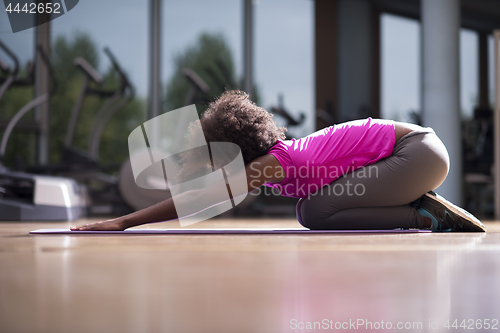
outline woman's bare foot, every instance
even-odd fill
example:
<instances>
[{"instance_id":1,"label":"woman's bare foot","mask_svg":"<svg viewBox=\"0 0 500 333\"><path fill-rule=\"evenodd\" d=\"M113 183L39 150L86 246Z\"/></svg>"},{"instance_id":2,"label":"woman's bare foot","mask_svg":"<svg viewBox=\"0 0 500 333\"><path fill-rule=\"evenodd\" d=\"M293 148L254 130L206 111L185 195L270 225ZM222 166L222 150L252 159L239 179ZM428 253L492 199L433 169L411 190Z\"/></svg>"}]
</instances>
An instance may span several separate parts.
<instances>
[{"instance_id":1,"label":"woman's bare foot","mask_svg":"<svg viewBox=\"0 0 500 333\"><path fill-rule=\"evenodd\" d=\"M129 227L125 223L125 221L121 218L118 218L109 220L78 226L75 226L70 228L71 231L122 231Z\"/></svg>"}]
</instances>

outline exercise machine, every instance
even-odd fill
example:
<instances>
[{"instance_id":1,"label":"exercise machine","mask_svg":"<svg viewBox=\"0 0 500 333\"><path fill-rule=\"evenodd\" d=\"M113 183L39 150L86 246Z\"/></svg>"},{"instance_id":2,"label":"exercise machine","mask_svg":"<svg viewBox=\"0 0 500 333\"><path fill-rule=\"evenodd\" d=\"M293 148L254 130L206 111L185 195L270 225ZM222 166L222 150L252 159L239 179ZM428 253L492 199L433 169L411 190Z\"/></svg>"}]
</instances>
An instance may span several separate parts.
<instances>
[{"instance_id":1,"label":"exercise machine","mask_svg":"<svg viewBox=\"0 0 500 333\"><path fill-rule=\"evenodd\" d=\"M51 95L55 92L56 82L48 58L41 47L37 47L37 52L47 67L52 84L50 91L34 99L21 108L8 123L4 131L0 144L0 220L13 221L41 221L58 220L63 221L74 220L82 216L82 200L78 186L74 180L68 178L44 176L21 172L9 171L4 164L5 153L9 138L18 121L28 112L38 106L49 101ZM16 79L19 69L18 59L8 47L0 41L0 47L13 62L13 69L9 68L3 61L0 66L7 77L2 79L2 84L0 88L0 99L9 87L16 84Z\"/></svg>"},{"instance_id":2,"label":"exercise machine","mask_svg":"<svg viewBox=\"0 0 500 333\"><path fill-rule=\"evenodd\" d=\"M114 115L125 106L134 98L135 92L133 87L110 49L106 47L104 50L119 78L119 86L114 89L103 89L104 79L84 58L76 58L73 63L83 73L83 82L78 96L73 107L66 133L60 163L49 166L39 166L29 169L34 172L59 175L75 179L81 186L86 198L86 215L99 215L106 214L121 215L131 212L131 208L123 199L119 191L117 177L111 175L106 172L117 168L121 165L108 166L100 164L99 151L102 135L106 126ZM96 96L105 101L94 117L88 140L88 147L86 151L73 146L73 140L81 111L85 100L89 96Z\"/></svg>"},{"instance_id":3,"label":"exercise machine","mask_svg":"<svg viewBox=\"0 0 500 333\"><path fill-rule=\"evenodd\" d=\"M284 106L284 98L282 94L278 94L278 105L270 107L271 113L276 114L283 118L286 122L285 127L289 128L292 127L297 127L303 124L305 118L305 114L301 111L298 118L292 116L288 110ZM287 132L285 132L287 139L291 139L293 137Z\"/></svg>"}]
</instances>

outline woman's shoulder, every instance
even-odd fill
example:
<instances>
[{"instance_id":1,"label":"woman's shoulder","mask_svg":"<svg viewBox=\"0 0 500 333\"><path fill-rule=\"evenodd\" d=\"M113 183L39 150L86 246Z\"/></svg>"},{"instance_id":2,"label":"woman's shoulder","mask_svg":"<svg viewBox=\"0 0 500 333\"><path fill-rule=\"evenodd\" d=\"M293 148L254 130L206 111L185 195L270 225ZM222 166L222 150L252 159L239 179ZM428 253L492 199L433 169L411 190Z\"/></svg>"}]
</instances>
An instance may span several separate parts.
<instances>
[{"instance_id":1,"label":"woman's shoulder","mask_svg":"<svg viewBox=\"0 0 500 333\"><path fill-rule=\"evenodd\" d=\"M260 157L252 161L246 168L247 177L250 181L255 182L259 186L265 183L276 183L281 181L285 179L286 175L285 171L282 165L277 157L271 154Z\"/></svg>"},{"instance_id":2,"label":"woman's shoulder","mask_svg":"<svg viewBox=\"0 0 500 333\"><path fill-rule=\"evenodd\" d=\"M293 144L297 139L293 139L289 140L277 140L277 142L268 150L267 154L269 154L277 152L286 152Z\"/></svg>"}]
</instances>

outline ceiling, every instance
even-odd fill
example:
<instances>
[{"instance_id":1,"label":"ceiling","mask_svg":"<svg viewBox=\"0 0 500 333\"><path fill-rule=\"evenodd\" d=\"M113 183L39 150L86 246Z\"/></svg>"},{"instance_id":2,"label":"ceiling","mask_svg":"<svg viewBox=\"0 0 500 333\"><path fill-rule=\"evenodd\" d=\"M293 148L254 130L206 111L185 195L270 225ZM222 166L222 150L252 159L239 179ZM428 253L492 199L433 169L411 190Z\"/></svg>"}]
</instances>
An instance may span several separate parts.
<instances>
[{"instance_id":1,"label":"ceiling","mask_svg":"<svg viewBox=\"0 0 500 333\"><path fill-rule=\"evenodd\" d=\"M500 29L500 0L461 0L461 21L462 27L476 30L489 31L496 29ZM369 0L378 6L382 11L398 15L419 19L420 17L420 0Z\"/></svg>"}]
</instances>

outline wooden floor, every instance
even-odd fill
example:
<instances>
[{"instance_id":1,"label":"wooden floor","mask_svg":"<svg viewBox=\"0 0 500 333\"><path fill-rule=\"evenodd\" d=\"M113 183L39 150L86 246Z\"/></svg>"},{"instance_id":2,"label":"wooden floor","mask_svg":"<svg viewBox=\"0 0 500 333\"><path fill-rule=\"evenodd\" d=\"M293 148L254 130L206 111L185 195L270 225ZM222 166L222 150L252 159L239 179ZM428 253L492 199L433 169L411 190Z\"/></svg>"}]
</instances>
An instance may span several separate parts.
<instances>
[{"instance_id":1,"label":"wooden floor","mask_svg":"<svg viewBox=\"0 0 500 333\"><path fill-rule=\"evenodd\" d=\"M399 327L408 332L475 332L478 322L500 325L500 223L486 223L488 233L305 235L160 235L98 236L28 235L29 230L44 228L59 228L69 226L65 223L0 223L0 332L124 333L161 332L245 332L258 333L334 331L335 327L360 331L383 331L391 325L392 329ZM298 227L297 222L292 220L212 220L191 227ZM458 329L444 327L448 319L451 327L456 318ZM175 224L156 224L149 227L174 227ZM460 328L461 322L467 329Z\"/></svg>"}]
</instances>

